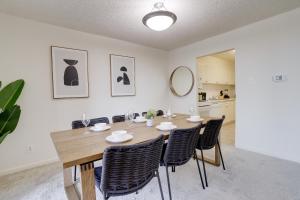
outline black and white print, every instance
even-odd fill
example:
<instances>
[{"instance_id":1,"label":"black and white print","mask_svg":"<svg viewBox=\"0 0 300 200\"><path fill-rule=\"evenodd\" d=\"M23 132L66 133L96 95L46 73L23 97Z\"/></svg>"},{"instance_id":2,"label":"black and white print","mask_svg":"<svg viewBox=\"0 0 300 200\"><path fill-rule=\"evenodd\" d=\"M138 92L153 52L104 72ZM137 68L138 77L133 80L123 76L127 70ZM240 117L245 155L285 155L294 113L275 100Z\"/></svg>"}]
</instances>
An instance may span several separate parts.
<instances>
[{"instance_id":1,"label":"black and white print","mask_svg":"<svg viewBox=\"0 0 300 200\"><path fill-rule=\"evenodd\" d=\"M111 95L114 96L131 96L135 95L135 58L133 57L125 56L110 54L111 74Z\"/></svg>"},{"instance_id":2,"label":"black and white print","mask_svg":"<svg viewBox=\"0 0 300 200\"><path fill-rule=\"evenodd\" d=\"M88 84L88 55L87 51L83 50L74 49L51 46L52 60L52 65L53 87L53 98L66 98L87 97L89 96L88 91L89 93Z\"/></svg>"}]
</instances>

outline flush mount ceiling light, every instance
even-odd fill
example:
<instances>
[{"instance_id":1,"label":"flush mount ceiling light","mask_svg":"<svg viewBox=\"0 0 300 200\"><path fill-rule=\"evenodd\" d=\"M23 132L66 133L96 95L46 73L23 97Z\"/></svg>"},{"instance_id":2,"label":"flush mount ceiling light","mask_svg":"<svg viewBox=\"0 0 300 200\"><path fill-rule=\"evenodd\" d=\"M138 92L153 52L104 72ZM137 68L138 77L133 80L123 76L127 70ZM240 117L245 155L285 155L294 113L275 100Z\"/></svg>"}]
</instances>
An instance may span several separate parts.
<instances>
[{"instance_id":1,"label":"flush mount ceiling light","mask_svg":"<svg viewBox=\"0 0 300 200\"><path fill-rule=\"evenodd\" d=\"M155 31L162 31L167 29L176 22L177 18L177 16L173 13L169 11L167 11L165 7L163 2L158 2L154 4L154 7L152 11L143 17L143 21L142 19L144 25Z\"/></svg>"}]
</instances>

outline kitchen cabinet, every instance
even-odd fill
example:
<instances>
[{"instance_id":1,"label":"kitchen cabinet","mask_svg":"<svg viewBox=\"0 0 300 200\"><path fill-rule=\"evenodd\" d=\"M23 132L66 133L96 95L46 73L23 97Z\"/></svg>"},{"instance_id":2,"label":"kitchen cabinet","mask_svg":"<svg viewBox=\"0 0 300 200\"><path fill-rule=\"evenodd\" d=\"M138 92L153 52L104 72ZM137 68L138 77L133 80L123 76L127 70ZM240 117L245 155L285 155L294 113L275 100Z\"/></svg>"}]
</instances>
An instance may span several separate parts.
<instances>
[{"instance_id":1,"label":"kitchen cabinet","mask_svg":"<svg viewBox=\"0 0 300 200\"><path fill-rule=\"evenodd\" d=\"M199 81L203 84L221 84L234 85L235 83L235 78L234 63L226 62L220 62L220 61L210 57L206 57L208 58L202 58L202 59L198 61L198 73Z\"/></svg>"},{"instance_id":2,"label":"kitchen cabinet","mask_svg":"<svg viewBox=\"0 0 300 200\"><path fill-rule=\"evenodd\" d=\"M235 101L227 101L223 102L218 102L211 105L209 109L209 116L212 117L216 117L218 118L223 116L224 114L225 116L224 124L225 123L227 123L235 121Z\"/></svg>"}]
</instances>

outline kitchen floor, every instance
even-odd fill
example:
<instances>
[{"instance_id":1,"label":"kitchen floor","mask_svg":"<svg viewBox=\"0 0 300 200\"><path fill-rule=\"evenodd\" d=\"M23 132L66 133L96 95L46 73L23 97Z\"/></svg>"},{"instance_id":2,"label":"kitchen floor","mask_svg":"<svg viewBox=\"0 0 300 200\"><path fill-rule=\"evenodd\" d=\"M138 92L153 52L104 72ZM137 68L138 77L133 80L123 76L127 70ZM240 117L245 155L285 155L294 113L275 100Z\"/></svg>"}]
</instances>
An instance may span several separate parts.
<instances>
[{"instance_id":1,"label":"kitchen floor","mask_svg":"<svg viewBox=\"0 0 300 200\"><path fill-rule=\"evenodd\" d=\"M235 145L235 122L229 122L231 123L224 124L221 129L220 136L221 134L221 142L220 140L221 146L226 145L234 147ZM206 158L213 159L215 158L215 150L214 148L210 150L206 150L204 153L204 155Z\"/></svg>"},{"instance_id":2,"label":"kitchen floor","mask_svg":"<svg viewBox=\"0 0 300 200\"><path fill-rule=\"evenodd\" d=\"M221 143L224 144L235 146L235 122L231 122L229 123L228 123L224 125L223 126L221 130Z\"/></svg>"}]
</instances>

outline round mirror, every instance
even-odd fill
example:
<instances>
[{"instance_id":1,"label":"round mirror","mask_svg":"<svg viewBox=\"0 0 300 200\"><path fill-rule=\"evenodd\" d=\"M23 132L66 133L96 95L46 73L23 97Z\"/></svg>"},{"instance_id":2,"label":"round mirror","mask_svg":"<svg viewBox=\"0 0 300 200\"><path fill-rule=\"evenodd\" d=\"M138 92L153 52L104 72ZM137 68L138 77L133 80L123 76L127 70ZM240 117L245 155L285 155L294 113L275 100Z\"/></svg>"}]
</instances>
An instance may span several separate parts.
<instances>
[{"instance_id":1,"label":"round mirror","mask_svg":"<svg viewBox=\"0 0 300 200\"><path fill-rule=\"evenodd\" d=\"M192 71L187 67L183 66L178 66L172 73L169 82L172 93L177 96L182 97L187 95L191 92L194 85L194 76Z\"/></svg>"}]
</instances>

